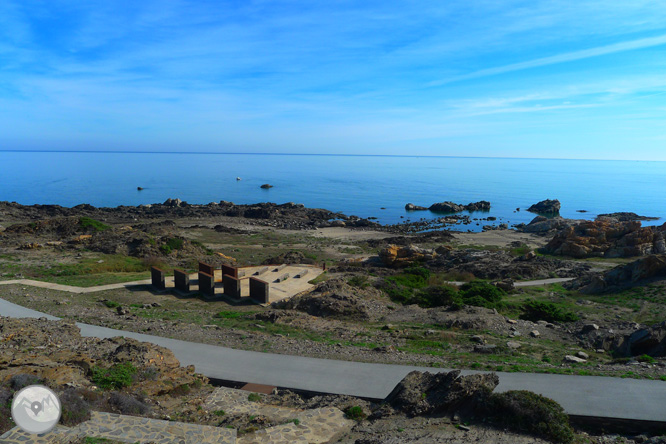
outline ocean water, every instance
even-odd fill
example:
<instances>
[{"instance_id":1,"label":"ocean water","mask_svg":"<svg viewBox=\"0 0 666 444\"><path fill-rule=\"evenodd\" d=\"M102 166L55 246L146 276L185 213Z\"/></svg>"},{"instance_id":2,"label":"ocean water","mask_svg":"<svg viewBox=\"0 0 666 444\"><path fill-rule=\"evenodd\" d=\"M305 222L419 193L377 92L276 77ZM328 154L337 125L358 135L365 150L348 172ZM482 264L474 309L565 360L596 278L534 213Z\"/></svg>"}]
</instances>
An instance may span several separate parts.
<instances>
[{"instance_id":1,"label":"ocean water","mask_svg":"<svg viewBox=\"0 0 666 444\"><path fill-rule=\"evenodd\" d=\"M379 223L396 223L441 217L428 211L408 213L403 207L409 202L426 207L436 202L451 201L464 204L481 200L491 201L492 209L487 213L473 213L472 217L496 216L502 222L514 223L529 222L535 215L524 211L530 205L547 198L558 199L562 202L561 216L570 218L593 219L597 214L620 211L629 211L648 216L666 217L666 162L434 157L243 154L52 152L6 152L0 152L0 200L28 204L55 204L66 206L88 203L98 207L160 203L169 198L179 198L190 203L203 204L224 200L242 204L262 202L294 202L363 217L377 217ZM265 182L275 187L268 190L259 188ZM479 230L481 226L471 225L459 228ZM643 224L663 224L663 219Z\"/></svg>"}]
</instances>

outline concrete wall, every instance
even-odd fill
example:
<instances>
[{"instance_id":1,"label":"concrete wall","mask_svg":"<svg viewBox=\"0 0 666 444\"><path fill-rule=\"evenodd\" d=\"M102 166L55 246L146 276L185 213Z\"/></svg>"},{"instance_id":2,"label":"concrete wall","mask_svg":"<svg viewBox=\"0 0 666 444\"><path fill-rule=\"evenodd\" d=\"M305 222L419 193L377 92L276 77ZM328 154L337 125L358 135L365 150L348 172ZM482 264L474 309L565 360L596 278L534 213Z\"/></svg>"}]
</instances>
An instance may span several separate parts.
<instances>
[{"instance_id":1,"label":"concrete wall","mask_svg":"<svg viewBox=\"0 0 666 444\"><path fill-rule=\"evenodd\" d=\"M214 295L214 279L212 275L202 272L198 272L199 282L199 292L210 295Z\"/></svg>"},{"instance_id":2,"label":"concrete wall","mask_svg":"<svg viewBox=\"0 0 666 444\"><path fill-rule=\"evenodd\" d=\"M269 287L269 283L251 276L249 279L250 294L250 298L262 304L266 304L270 302Z\"/></svg>"},{"instance_id":3,"label":"concrete wall","mask_svg":"<svg viewBox=\"0 0 666 444\"><path fill-rule=\"evenodd\" d=\"M238 278L238 270L236 267L232 267L227 265L223 265L221 266L222 270L222 274L223 276L227 275L231 276L235 278Z\"/></svg>"},{"instance_id":4,"label":"concrete wall","mask_svg":"<svg viewBox=\"0 0 666 444\"><path fill-rule=\"evenodd\" d=\"M241 281L232 276L228 275L223 275L224 294L233 298L241 298Z\"/></svg>"},{"instance_id":5,"label":"concrete wall","mask_svg":"<svg viewBox=\"0 0 666 444\"><path fill-rule=\"evenodd\" d=\"M151 277L152 285L161 290L165 289L166 288L165 283L165 272L155 267L151 267Z\"/></svg>"},{"instance_id":6,"label":"concrete wall","mask_svg":"<svg viewBox=\"0 0 666 444\"><path fill-rule=\"evenodd\" d=\"M202 272L212 276L214 276L215 268L214 266L201 262L199 262L199 272Z\"/></svg>"},{"instance_id":7,"label":"concrete wall","mask_svg":"<svg viewBox=\"0 0 666 444\"><path fill-rule=\"evenodd\" d=\"M187 273L183 271L178 269L174 269L174 278L175 288L181 291L186 292L190 292L190 279Z\"/></svg>"}]
</instances>

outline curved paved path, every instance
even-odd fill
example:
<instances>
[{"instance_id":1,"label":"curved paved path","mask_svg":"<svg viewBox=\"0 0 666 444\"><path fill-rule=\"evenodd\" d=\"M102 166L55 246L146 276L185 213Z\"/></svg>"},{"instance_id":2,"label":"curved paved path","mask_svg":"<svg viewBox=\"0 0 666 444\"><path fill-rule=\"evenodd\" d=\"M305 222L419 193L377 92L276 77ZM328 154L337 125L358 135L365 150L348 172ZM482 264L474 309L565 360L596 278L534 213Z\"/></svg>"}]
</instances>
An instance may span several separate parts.
<instances>
[{"instance_id":1,"label":"curved paved path","mask_svg":"<svg viewBox=\"0 0 666 444\"><path fill-rule=\"evenodd\" d=\"M128 282L89 287L80 287L47 282L28 279L19 279L17 280L10 280L0 281L0 285L12 285L14 284L32 286L42 288L80 294L123 288L140 285L151 285L151 279ZM567 282L573 280L573 278L550 278L537 280L514 282L515 287L523 287L538 286L550 284ZM453 285L460 286L466 283L459 281L449 281L448 283ZM192 274L192 278L196 279L196 274Z\"/></svg>"},{"instance_id":2,"label":"curved paved path","mask_svg":"<svg viewBox=\"0 0 666 444\"><path fill-rule=\"evenodd\" d=\"M82 335L103 338L123 336L154 343L169 348L183 365L193 364L198 372L212 378L235 381L248 382L329 393L350 395L380 399L386 397L400 380L412 370L429 371L446 371L448 370L398 365L377 364L321 359L237 350L229 348L183 341L83 324L78 324ZM666 421L666 382L603 377L500 372L498 391L517 390L528 390L542 394L559 402L570 415L655 421ZM53 320L59 319L0 299L0 315L15 317L46 317Z\"/></svg>"}]
</instances>

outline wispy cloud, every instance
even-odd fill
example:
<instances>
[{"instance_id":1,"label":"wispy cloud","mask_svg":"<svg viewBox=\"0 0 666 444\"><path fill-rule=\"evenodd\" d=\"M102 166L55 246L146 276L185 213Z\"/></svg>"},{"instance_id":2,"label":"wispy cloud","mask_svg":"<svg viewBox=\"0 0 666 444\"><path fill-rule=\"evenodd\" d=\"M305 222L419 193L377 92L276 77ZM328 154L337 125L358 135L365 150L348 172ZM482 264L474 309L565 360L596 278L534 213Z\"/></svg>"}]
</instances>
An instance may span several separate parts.
<instances>
[{"instance_id":1,"label":"wispy cloud","mask_svg":"<svg viewBox=\"0 0 666 444\"><path fill-rule=\"evenodd\" d=\"M440 86L446 84L460 81L480 78L539 67L585 59L627 51L659 46L666 44L666 34L658 36L628 41L582 50L569 52L565 53L497 67L479 70L468 74L430 82L427 86Z\"/></svg>"}]
</instances>

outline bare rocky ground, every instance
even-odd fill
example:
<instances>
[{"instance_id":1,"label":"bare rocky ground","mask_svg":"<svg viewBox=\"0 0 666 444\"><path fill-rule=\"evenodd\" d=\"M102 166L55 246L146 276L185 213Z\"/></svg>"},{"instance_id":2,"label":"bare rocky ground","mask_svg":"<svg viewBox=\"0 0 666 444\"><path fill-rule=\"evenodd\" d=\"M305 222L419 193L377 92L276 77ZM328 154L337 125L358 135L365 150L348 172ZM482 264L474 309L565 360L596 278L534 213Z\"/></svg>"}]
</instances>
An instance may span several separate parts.
<instances>
[{"instance_id":1,"label":"bare rocky ground","mask_svg":"<svg viewBox=\"0 0 666 444\"><path fill-rule=\"evenodd\" d=\"M658 352L631 350L632 338L647 331L651 341L662 344L666 329L656 325L666 319L666 287L657 274L649 280L613 287L614 292L589 294L555 285L508 290L499 309L465 305L455 311L448 306L430 308L401 303L387 293L391 279L405 279L405 268L415 264L429 271L426 287L441 286L452 280L512 280L572 277L585 286L599 277L613 283L624 273L608 271L631 262L632 258L591 257L572 259L531 252L550 243L561 221L537 221L537 234L505 230L471 233L428 232L412 234L408 228L377 227L371 222L293 205L238 206L226 203L196 207L175 202L146 208L96 209L85 205L71 209L49 206L24 207L0 202L0 279L32 278L72 285L87 286L146 278L149 265L193 270L198 260L216 264L254 265L273 262L326 263L328 270L313 291L276 306L235 305L221 299L184 298L142 287L79 295L19 285L0 285L1 298L74 321L244 349L326 358L495 371L521 371L666 379L666 359ZM505 433L478 423L467 432L447 418L399 417L361 422L343 442L540 442L530 438ZM182 399L169 395L150 407L155 415L212 424L219 418L203 418L195 407L204 397L207 384L202 384L201 393L193 390ZM577 321L522 320L522 305L529 300L552 303L579 316ZM388 267L378 259L379 252L392 245L426 253L419 260ZM615 442L612 437L583 437L581 442ZM287 394L277 401L286 404L297 395ZM565 241L587 245L571 235ZM237 427L256 427L241 420ZM577 357L582 362L569 362L568 356ZM341 403L341 399L328 399L329 404ZM421 289L406 289L414 295Z\"/></svg>"}]
</instances>

